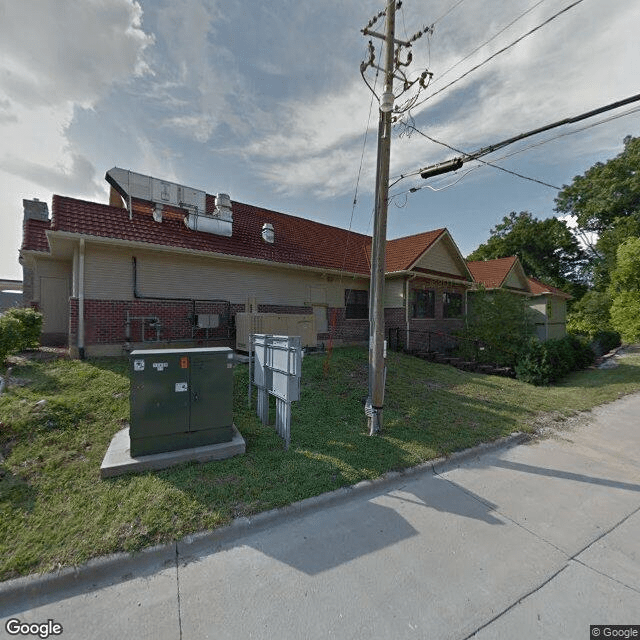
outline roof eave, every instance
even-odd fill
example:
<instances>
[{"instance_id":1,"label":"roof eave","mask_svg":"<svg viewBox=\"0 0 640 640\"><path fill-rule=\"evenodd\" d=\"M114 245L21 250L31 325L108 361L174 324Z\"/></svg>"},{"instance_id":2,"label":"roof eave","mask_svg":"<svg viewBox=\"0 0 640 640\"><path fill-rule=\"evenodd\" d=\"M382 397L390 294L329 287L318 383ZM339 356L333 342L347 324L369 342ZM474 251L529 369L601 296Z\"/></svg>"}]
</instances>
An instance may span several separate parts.
<instances>
[{"instance_id":1,"label":"roof eave","mask_svg":"<svg viewBox=\"0 0 640 640\"><path fill-rule=\"evenodd\" d=\"M54 238L77 240L83 239L94 243L131 248L152 250L171 253L178 253L186 255L194 255L238 262L250 263L269 267L307 271L338 276L369 279L370 274L350 271L280 262L225 253L184 248L167 245L121 239L62 231L46 231Z\"/></svg>"}]
</instances>

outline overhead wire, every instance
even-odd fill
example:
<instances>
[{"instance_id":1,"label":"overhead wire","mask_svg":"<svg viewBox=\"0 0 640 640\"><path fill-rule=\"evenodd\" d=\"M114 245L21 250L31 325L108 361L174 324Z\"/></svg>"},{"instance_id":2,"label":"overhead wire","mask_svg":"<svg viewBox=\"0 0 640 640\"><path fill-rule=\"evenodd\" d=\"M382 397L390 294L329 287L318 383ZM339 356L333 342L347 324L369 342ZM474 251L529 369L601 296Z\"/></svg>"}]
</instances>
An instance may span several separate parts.
<instances>
[{"instance_id":1,"label":"overhead wire","mask_svg":"<svg viewBox=\"0 0 640 640\"><path fill-rule=\"evenodd\" d=\"M440 21L454 10L461 4L466 0L459 0L453 5L443 14L440 17L433 21L432 25L434 25Z\"/></svg>"},{"instance_id":2,"label":"overhead wire","mask_svg":"<svg viewBox=\"0 0 640 640\"><path fill-rule=\"evenodd\" d=\"M484 161L478 158L477 161L481 163L514 175L521 178L548 186L560 192L561 188L507 169L494 163L497 162L564 137L576 134L583 131L632 114L640 112L640 107L635 107L623 113L610 116L599 121L564 133L553 136L541 141L532 144L499 157L492 162ZM427 188L435 192L442 191L456 184L474 170L481 168L479 164L464 173L455 181L442 187L434 187L431 185L422 185L418 187L413 187L405 191L399 192L393 195L392 198L409 193L413 193L425 188ZM466 153L450 145L418 131L420 133L433 142L446 147L458 153ZM401 174L390 186L397 184L401 180L420 174L420 170L405 174Z\"/></svg>"},{"instance_id":3,"label":"overhead wire","mask_svg":"<svg viewBox=\"0 0 640 640\"><path fill-rule=\"evenodd\" d=\"M557 12L549 18L524 34L509 44L502 48L455 79L443 87L427 96L421 100L413 104L411 108L415 108L423 104L427 101L449 88L503 53L510 49L517 44L553 21L571 9L580 4L584 0L575 0L574 2Z\"/></svg>"},{"instance_id":4,"label":"overhead wire","mask_svg":"<svg viewBox=\"0 0 640 640\"><path fill-rule=\"evenodd\" d=\"M547 0L539 0L532 6L523 12L496 33L490 38L478 46L472 51L452 65L441 74L432 80L432 84L436 84L438 82L451 71L494 40L521 19Z\"/></svg>"}]
</instances>

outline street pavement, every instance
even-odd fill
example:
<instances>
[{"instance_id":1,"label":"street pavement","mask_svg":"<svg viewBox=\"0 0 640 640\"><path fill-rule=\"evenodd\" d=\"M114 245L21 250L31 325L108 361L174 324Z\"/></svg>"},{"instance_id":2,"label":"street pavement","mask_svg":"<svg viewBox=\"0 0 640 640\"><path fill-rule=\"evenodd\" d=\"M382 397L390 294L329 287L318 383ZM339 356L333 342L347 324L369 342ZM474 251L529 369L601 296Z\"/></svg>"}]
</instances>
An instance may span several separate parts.
<instances>
[{"instance_id":1,"label":"street pavement","mask_svg":"<svg viewBox=\"0 0 640 640\"><path fill-rule=\"evenodd\" d=\"M181 640L262 638L283 640L307 638L477 640L526 639L589 640L591 625L640 625L640 393L598 408L578 420L562 422L535 439L513 438L503 446L483 447L460 456L298 504L293 507L235 523L225 530L197 536L131 557L124 555L98 560L75 571L0 583L0 637L13 637L4 625L11 619L30 624L51 621L42 636L76 639L144 638ZM640 637L639 633L602 631L600 637ZM60 637L50 634L55 624L63 626Z\"/></svg>"}]
</instances>

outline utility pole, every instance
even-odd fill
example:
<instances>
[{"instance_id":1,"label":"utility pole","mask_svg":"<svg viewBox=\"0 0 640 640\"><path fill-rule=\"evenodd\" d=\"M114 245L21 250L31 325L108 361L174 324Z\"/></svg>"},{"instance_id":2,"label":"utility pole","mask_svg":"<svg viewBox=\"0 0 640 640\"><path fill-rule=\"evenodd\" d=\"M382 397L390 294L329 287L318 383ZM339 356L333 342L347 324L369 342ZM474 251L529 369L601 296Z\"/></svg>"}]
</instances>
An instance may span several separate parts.
<instances>
[{"instance_id":1,"label":"utility pole","mask_svg":"<svg viewBox=\"0 0 640 640\"><path fill-rule=\"evenodd\" d=\"M369 373L369 394L365 408L369 426L369 436L382 431L386 370L385 362L386 350L384 335L384 294L386 241L392 120L395 96L393 90L394 77L404 82L402 94L418 82L423 89L431 75L427 70L411 82L400 68L409 66L411 62L411 52L404 63L399 59L401 47L411 48L412 43L425 33L432 33L433 27L426 28L416 34L408 41L395 40L395 12L401 5L401 0L389 0L386 9L373 18L363 30L363 34L384 40L384 66L381 70L375 63L375 50L370 40L369 45L369 60L361 64L361 73L366 82L364 73L369 66L384 72L384 89L380 99L374 219L374 232L372 246L370 288ZM374 24L382 16L386 17L384 35L371 30Z\"/></svg>"},{"instance_id":2,"label":"utility pole","mask_svg":"<svg viewBox=\"0 0 640 640\"><path fill-rule=\"evenodd\" d=\"M385 385L384 297L385 263L391 132L391 112L393 108L394 52L395 19L396 1L391 0L387 6L386 11L384 70L384 88L379 111L379 129L375 208L374 219L374 231L372 247L372 269L370 283L372 290L371 294L369 355L371 406L367 413L369 424L369 434L373 435L380 432L383 426L383 412Z\"/></svg>"}]
</instances>

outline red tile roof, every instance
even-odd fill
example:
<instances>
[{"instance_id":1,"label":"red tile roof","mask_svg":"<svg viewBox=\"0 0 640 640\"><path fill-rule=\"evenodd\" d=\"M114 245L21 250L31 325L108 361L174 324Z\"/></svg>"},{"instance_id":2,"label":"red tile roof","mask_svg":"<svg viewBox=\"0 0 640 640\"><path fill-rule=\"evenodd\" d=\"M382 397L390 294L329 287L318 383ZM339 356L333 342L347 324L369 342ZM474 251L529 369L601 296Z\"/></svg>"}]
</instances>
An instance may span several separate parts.
<instances>
[{"instance_id":1,"label":"red tile roof","mask_svg":"<svg viewBox=\"0 0 640 640\"><path fill-rule=\"evenodd\" d=\"M27 219L24 225L23 242L21 250L25 250L43 252L50 252L49 244L45 234L46 230L50 228L50 222L36 219Z\"/></svg>"},{"instance_id":2,"label":"red tile roof","mask_svg":"<svg viewBox=\"0 0 640 640\"><path fill-rule=\"evenodd\" d=\"M125 209L55 195L53 199L52 230L158 245L258 259L279 263L347 271L352 273L369 274L369 265L366 251L371 240L368 236L304 219L237 202L232 202L233 218L233 235L229 237L189 230L184 223L185 212L165 205L161 224L152 219L153 204L134 200L132 220ZM275 242L271 245L262 239L261 233L264 222L274 226ZM214 197L207 195L207 211L213 211L215 204Z\"/></svg>"},{"instance_id":3,"label":"red tile roof","mask_svg":"<svg viewBox=\"0 0 640 640\"><path fill-rule=\"evenodd\" d=\"M467 266L476 282L483 284L485 288L490 289L501 287L517 260L517 256L481 261L475 261L467 262Z\"/></svg>"},{"instance_id":4,"label":"red tile roof","mask_svg":"<svg viewBox=\"0 0 640 640\"><path fill-rule=\"evenodd\" d=\"M546 284L539 280L534 278L529 277L528 279L531 292L535 295L551 294L571 300L572 296L553 286Z\"/></svg>"},{"instance_id":5,"label":"red tile roof","mask_svg":"<svg viewBox=\"0 0 640 640\"><path fill-rule=\"evenodd\" d=\"M23 248L40 251L50 251L44 230L51 230L97 237L144 243L265 260L271 262L335 270L364 275L370 274L371 236L365 235L305 219L233 201L233 233L230 237L189 230L184 223L185 211L164 205L162 223L154 222L152 215L154 204L134 199L132 220L127 210L119 207L54 195L52 205L52 223L33 220L27 222ZM387 241L386 272L406 271L447 229L440 229ZM264 222L274 226L275 242L271 245L262 239L261 233ZM206 208L208 213L215 209L215 197L206 195Z\"/></svg>"}]
</instances>

